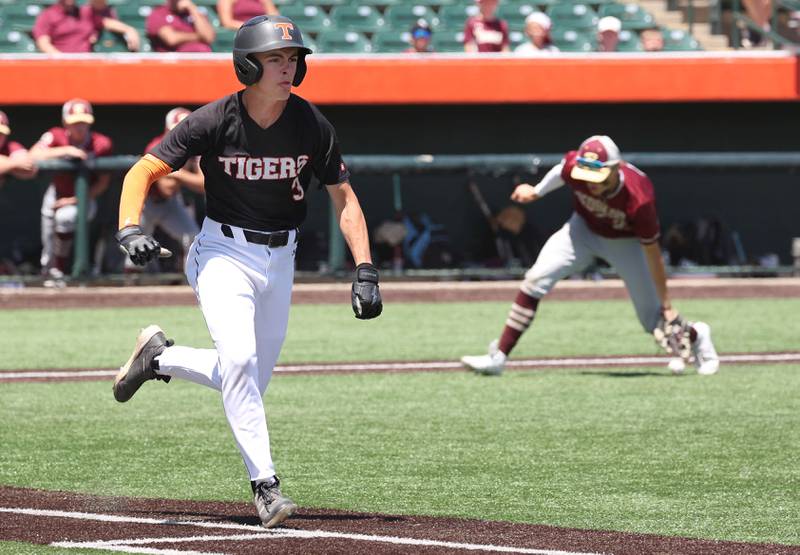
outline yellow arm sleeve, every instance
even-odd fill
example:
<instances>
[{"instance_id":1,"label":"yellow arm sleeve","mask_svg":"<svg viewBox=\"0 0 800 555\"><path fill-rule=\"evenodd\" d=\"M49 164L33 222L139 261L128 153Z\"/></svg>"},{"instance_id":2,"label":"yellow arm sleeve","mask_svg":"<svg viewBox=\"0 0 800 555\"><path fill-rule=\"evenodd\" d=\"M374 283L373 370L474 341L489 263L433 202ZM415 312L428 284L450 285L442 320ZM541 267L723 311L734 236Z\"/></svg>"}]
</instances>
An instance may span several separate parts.
<instances>
[{"instance_id":1,"label":"yellow arm sleeve","mask_svg":"<svg viewBox=\"0 0 800 555\"><path fill-rule=\"evenodd\" d=\"M119 229L132 225L138 225L146 196L150 187L156 180L169 174L173 171L169 165L152 155L147 154L133 165L124 178L120 202L119 217Z\"/></svg>"}]
</instances>

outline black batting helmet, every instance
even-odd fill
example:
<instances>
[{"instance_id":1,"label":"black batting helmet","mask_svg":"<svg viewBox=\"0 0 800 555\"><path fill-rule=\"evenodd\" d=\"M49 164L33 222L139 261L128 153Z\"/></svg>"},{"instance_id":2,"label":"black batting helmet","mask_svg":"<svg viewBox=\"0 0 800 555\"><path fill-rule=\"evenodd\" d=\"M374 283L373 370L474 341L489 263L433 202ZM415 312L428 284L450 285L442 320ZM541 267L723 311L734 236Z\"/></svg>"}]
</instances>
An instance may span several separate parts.
<instances>
[{"instance_id":1,"label":"black batting helmet","mask_svg":"<svg viewBox=\"0 0 800 555\"><path fill-rule=\"evenodd\" d=\"M298 26L289 18L282 16L255 16L246 22L237 31L234 39L233 54L234 67L238 80L245 85L251 85L257 83L261 77L263 72L262 66L252 54L285 48L298 48L298 57L296 73L293 82L294 87L300 85L306 73L307 68L304 56L313 52L303 44L302 35Z\"/></svg>"}]
</instances>

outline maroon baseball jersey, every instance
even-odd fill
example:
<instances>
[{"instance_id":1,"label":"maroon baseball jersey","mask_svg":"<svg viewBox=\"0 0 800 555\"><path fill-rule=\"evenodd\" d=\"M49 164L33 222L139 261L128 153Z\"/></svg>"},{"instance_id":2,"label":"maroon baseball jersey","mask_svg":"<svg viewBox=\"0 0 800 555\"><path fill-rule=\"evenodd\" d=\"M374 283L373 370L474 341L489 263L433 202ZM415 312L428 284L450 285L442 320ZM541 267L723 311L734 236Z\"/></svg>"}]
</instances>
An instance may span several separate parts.
<instances>
[{"instance_id":1,"label":"maroon baseball jersey","mask_svg":"<svg viewBox=\"0 0 800 555\"><path fill-rule=\"evenodd\" d=\"M252 18L266 13L263 5L260 0L235 0L233 7L233 18L238 21L246 21Z\"/></svg>"},{"instance_id":2,"label":"maroon baseball jersey","mask_svg":"<svg viewBox=\"0 0 800 555\"><path fill-rule=\"evenodd\" d=\"M90 157L96 157L109 156L112 152L113 144L110 138L102 134L92 131L87 140L87 144L82 147L88 153ZM58 147L71 145L65 129L60 127L55 127L44 133L37 143L37 146L49 147ZM71 173L58 173L53 176L53 184L55 185L57 198L66 197L70 197L75 195L75 175ZM90 184L94 184L99 174L92 173L90 177Z\"/></svg>"},{"instance_id":3,"label":"maroon baseball jersey","mask_svg":"<svg viewBox=\"0 0 800 555\"><path fill-rule=\"evenodd\" d=\"M6 140L0 147L0 155L5 156L9 156L13 154L18 151L25 151L24 146L16 141Z\"/></svg>"},{"instance_id":4,"label":"maroon baseball jersey","mask_svg":"<svg viewBox=\"0 0 800 555\"><path fill-rule=\"evenodd\" d=\"M62 52L79 53L90 52L97 33L91 18L88 14L76 6L72 9L67 9L58 3L42 11L35 21L32 33L35 40L43 36L49 36L51 42L55 48Z\"/></svg>"},{"instance_id":5,"label":"maroon baseball jersey","mask_svg":"<svg viewBox=\"0 0 800 555\"><path fill-rule=\"evenodd\" d=\"M159 52L211 52L211 47L206 43L199 41L187 42L179 45L173 49L166 45L158 36L158 31L165 26L169 26L177 31L189 33L195 32L194 22L188 14L173 12L166 6L154 7L146 22L146 32L151 42L154 51Z\"/></svg>"},{"instance_id":6,"label":"maroon baseball jersey","mask_svg":"<svg viewBox=\"0 0 800 555\"><path fill-rule=\"evenodd\" d=\"M601 236L611 238L638 237L643 244L652 243L658 240L660 233L660 226L655 205L654 189L651 181L641 170L626 162L621 162L620 171L621 182L619 188L606 197L598 197L591 194L585 182L571 178L570 173L576 162L576 151L570 151L565 157L561 176L565 183L570 186L573 195L575 211L582 216L591 230Z\"/></svg>"},{"instance_id":7,"label":"maroon baseball jersey","mask_svg":"<svg viewBox=\"0 0 800 555\"><path fill-rule=\"evenodd\" d=\"M96 9L87 4L81 7L81 17L91 21L95 31L99 33L103 31L103 20L107 18L112 19L118 19L115 9L109 6L101 9Z\"/></svg>"},{"instance_id":8,"label":"maroon baseball jersey","mask_svg":"<svg viewBox=\"0 0 800 555\"><path fill-rule=\"evenodd\" d=\"M473 16L466 19L464 30L464 42L476 42L479 52L501 52L504 46L509 46L509 36L508 25L504 20L496 18L492 20L484 20L477 16Z\"/></svg>"}]
</instances>

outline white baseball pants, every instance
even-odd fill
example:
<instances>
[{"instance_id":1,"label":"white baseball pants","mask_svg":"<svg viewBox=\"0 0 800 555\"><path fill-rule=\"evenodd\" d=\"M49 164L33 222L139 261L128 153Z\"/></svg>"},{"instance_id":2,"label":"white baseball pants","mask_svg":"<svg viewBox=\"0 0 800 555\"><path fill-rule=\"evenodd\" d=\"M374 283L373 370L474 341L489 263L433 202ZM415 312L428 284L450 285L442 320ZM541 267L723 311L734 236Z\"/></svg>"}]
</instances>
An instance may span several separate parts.
<instances>
[{"instance_id":1,"label":"white baseball pants","mask_svg":"<svg viewBox=\"0 0 800 555\"><path fill-rule=\"evenodd\" d=\"M661 303L642 246L637 238L606 238L594 233L578 213L574 213L569 221L547 240L534 264L526 274L521 287L522 291L531 296L538 298L545 296L559 280L587 269L596 257L603 259L610 264L624 281L635 308L639 321L646 332L650 333L656 326L661 314Z\"/></svg>"},{"instance_id":2,"label":"white baseball pants","mask_svg":"<svg viewBox=\"0 0 800 555\"><path fill-rule=\"evenodd\" d=\"M270 450L268 429L262 397L267 388L286 333L293 281L296 231L291 230L287 246L272 248L247 242L242 229L231 226L234 238L223 236L220 223L207 218L189 250L185 267L186 276L196 294L215 348L208 349L174 346L166 349L159 358L159 373L188 380L221 391L225 414L251 479L258 480L272 477L275 472Z\"/></svg>"}]
</instances>

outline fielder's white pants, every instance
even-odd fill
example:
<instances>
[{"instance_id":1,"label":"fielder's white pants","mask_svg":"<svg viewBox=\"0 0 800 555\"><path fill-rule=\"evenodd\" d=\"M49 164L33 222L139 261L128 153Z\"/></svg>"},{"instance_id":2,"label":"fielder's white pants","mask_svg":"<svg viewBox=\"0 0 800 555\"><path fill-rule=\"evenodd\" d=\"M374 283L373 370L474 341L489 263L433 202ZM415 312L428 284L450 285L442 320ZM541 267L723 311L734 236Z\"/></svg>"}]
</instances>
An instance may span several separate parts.
<instances>
[{"instance_id":1,"label":"fielder's white pants","mask_svg":"<svg viewBox=\"0 0 800 555\"><path fill-rule=\"evenodd\" d=\"M54 257L58 256L65 257L69 256L72 245L71 241L65 242L59 239L57 234L65 234L74 233L77 225L78 213L78 205L67 205L55 210L55 204L57 200L55 186L50 184L45 192L41 207L41 239L43 248L40 259L40 263L43 268L50 268L54 263ZM96 214L97 206L95 199L89 199L87 207L87 220L91 221Z\"/></svg>"},{"instance_id":2,"label":"fielder's white pants","mask_svg":"<svg viewBox=\"0 0 800 555\"><path fill-rule=\"evenodd\" d=\"M578 213L574 213L569 221L546 242L533 266L529 269L521 286L523 292L538 299L547 294L559 280L585 270L592 264L595 257L603 259L611 265L623 280L634 305L639 321L646 332L650 333L656 326L661 315L661 303L642 246L637 238L606 238L594 233Z\"/></svg>"},{"instance_id":3,"label":"fielder's white pants","mask_svg":"<svg viewBox=\"0 0 800 555\"><path fill-rule=\"evenodd\" d=\"M219 222L206 218L189 251L185 267L186 276L197 297L216 349L201 349L177 346L167 348L159 358L159 373L188 380L221 391L225 414L251 479L258 480L272 477L275 472L270 450L268 429L262 397L267 388L286 333L293 281L296 232L292 229L287 246L274 248L246 242L242 229L230 225L235 238L223 236Z\"/></svg>"}]
</instances>

